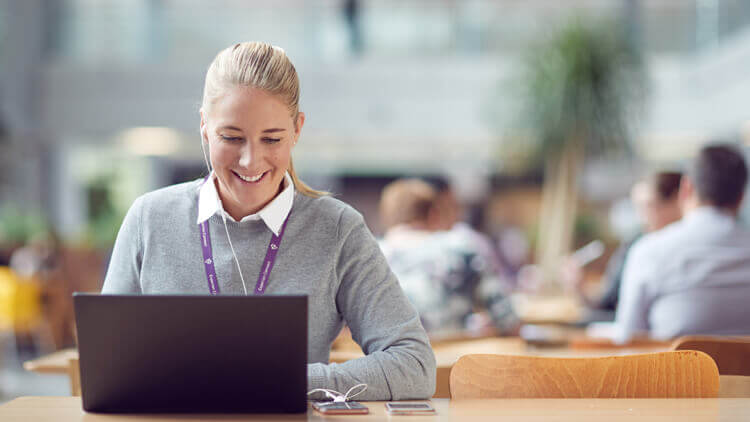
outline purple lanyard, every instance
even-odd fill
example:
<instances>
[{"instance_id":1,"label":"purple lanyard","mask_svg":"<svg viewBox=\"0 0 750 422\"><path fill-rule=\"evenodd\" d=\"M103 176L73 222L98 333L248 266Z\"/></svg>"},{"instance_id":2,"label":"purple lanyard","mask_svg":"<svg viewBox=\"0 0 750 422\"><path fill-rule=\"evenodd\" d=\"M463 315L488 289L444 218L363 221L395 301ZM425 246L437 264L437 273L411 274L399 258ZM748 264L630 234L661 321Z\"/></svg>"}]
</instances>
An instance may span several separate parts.
<instances>
[{"instance_id":1,"label":"purple lanyard","mask_svg":"<svg viewBox=\"0 0 750 422\"><path fill-rule=\"evenodd\" d=\"M270 242L268 246L266 255L260 271L254 292L257 295L262 295L267 287L270 274L275 262L276 257L291 211L290 210L280 230L278 235L273 234ZM219 287L214 264L209 229L209 224L208 219L200 224L201 243L203 252L203 260L208 283L209 290L211 295L216 295L220 293Z\"/></svg>"}]
</instances>

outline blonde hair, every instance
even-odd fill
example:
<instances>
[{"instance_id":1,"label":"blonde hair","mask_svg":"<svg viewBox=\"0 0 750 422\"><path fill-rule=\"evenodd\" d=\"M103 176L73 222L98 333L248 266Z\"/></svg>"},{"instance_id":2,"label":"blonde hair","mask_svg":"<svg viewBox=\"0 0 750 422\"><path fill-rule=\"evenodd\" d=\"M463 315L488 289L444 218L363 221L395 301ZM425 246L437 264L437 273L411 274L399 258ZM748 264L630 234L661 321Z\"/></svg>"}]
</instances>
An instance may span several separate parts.
<instances>
[{"instance_id":1,"label":"blonde hair","mask_svg":"<svg viewBox=\"0 0 750 422\"><path fill-rule=\"evenodd\" d=\"M235 44L219 52L209 67L206 76L201 110L206 110L224 93L227 88L234 86L243 86L257 88L267 92L281 99L288 107L296 129L299 112L299 104L300 88L299 79L295 68L282 49L263 42L245 42ZM327 192L314 190L300 180L295 171L291 159L288 170L296 190L307 196L318 197L329 194Z\"/></svg>"},{"instance_id":2,"label":"blonde hair","mask_svg":"<svg viewBox=\"0 0 750 422\"><path fill-rule=\"evenodd\" d=\"M382 190L379 209L382 222L385 228L389 229L397 225L404 224L409 224L427 221L435 203L437 195L435 190L432 186L420 179L399 179L389 184Z\"/></svg>"}]
</instances>

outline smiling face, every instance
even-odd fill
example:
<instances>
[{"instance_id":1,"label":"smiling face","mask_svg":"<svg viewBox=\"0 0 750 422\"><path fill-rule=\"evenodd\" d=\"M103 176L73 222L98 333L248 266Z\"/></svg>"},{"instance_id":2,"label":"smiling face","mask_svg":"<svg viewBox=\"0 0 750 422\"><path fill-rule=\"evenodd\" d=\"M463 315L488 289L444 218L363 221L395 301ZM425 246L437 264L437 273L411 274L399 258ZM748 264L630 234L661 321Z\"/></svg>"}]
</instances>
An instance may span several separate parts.
<instances>
[{"instance_id":1,"label":"smiling face","mask_svg":"<svg viewBox=\"0 0 750 422\"><path fill-rule=\"evenodd\" d=\"M229 88L206 109L201 111L201 130L204 142L208 142L212 167L218 179L216 183L218 192L225 210L236 220L259 211L279 193L284 176L290 164L291 151L297 140L304 122L304 113L298 113L296 125L287 106L278 98L260 89L235 85Z\"/></svg>"}]
</instances>

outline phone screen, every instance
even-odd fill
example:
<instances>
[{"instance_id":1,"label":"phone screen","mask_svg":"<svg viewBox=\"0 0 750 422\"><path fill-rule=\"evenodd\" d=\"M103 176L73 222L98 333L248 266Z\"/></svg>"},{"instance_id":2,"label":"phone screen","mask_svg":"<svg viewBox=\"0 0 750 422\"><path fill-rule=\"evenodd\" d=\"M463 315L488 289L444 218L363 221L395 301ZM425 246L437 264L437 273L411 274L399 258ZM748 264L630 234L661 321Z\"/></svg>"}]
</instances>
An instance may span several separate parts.
<instances>
[{"instance_id":1,"label":"phone screen","mask_svg":"<svg viewBox=\"0 0 750 422\"><path fill-rule=\"evenodd\" d=\"M425 402L417 403L413 403L388 402L386 405L386 409L391 413L400 413L404 414L411 413L431 413L435 411L431 403Z\"/></svg>"},{"instance_id":2,"label":"phone screen","mask_svg":"<svg viewBox=\"0 0 750 422\"><path fill-rule=\"evenodd\" d=\"M423 403L413 404L401 404L393 403L388 405L390 408L396 410L425 410L432 409L430 408L432 407L427 404Z\"/></svg>"},{"instance_id":3,"label":"phone screen","mask_svg":"<svg viewBox=\"0 0 750 422\"><path fill-rule=\"evenodd\" d=\"M351 401L345 402L320 401L312 403L314 409L322 413L331 414L364 414L369 413L369 408L360 403Z\"/></svg>"}]
</instances>

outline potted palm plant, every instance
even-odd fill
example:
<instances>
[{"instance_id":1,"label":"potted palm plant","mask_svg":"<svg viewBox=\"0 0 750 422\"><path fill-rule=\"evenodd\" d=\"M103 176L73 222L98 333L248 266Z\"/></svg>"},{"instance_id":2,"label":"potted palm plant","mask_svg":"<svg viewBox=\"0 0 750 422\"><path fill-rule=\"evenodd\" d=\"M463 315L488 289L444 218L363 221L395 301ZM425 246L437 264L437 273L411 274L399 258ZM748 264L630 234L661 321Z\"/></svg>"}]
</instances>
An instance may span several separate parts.
<instances>
[{"instance_id":1,"label":"potted palm plant","mask_svg":"<svg viewBox=\"0 0 750 422\"><path fill-rule=\"evenodd\" d=\"M536 259L548 281L554 278L560 258L569 252L572 245L574 225L577 211L579 178L586 160L593 157L615 159L631 156L630 140L632 123L640 110L644 97L646 82L639 53L620 25L609 22L587 22L577 20L565 26L548 39L531 48L524 58L516 84L521 90L520 116L529 136L534 155L544 170L541 207Z\"/></svg>"}]
</instances>

